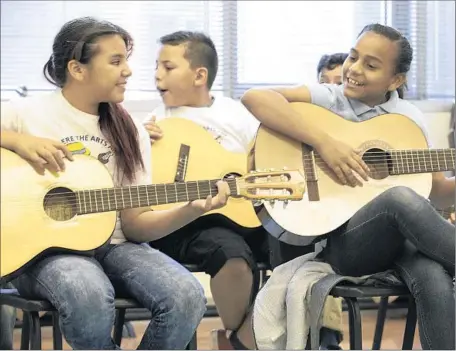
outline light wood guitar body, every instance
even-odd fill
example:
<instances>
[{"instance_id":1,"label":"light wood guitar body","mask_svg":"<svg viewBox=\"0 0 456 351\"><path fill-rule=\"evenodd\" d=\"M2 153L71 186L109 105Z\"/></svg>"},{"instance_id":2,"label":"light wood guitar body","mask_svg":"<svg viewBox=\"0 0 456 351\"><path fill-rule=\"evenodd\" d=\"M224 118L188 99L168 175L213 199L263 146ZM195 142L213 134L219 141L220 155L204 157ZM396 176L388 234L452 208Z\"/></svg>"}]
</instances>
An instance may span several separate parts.
<instances>
[{"instance_id":1,"label":"light wood guitar body","mask_svg":"<svg viewBox=\"0 0 456 351\"><path fill-rule=\"evenodd\" d=\"M0 283L4 283L13 278L38 258L52 251L63 251L84 253L100 247L110 239L116 224L118 211L131 208L145 207L203 199L217 194L217 179L200 180L185 182L134 186L114 187L110 174L104 165L93 157L84 155L74 155L74 162L66 161L66 171L55 175L47 171L42 175L37 174L30 164L11 151L1 148L1 180ZM232 196L253 200L276 199L280 201L301 199L303 195L303 175L298 171L288 171L248 173L235 179L227 180Z\"/></svg>"},{"instance_id":2,"label":"light wood guitar body","mask_svg":"<svg viewBox=\"0 0 456 351\"><path fill-rule=\"evenodd\" d=\"M402 115L386 114L364 122L357 123L346 120L324 108L306 103L291 103L292 108L302 115L311 115L314 123L334 137L355 148L361 149L363 158L371 169L373 178L364 183L363 187L352 187L341 184L319 155L306 145L289 138L262 125L259 130L255 144L255 168L260 169L280 169L284 167L303 170L306 180L306 192L302 200L291 203L286 206L271 206L267 201L259 216L266 229L273 235L285 242L297 245L307 245L334 230L350 219L359 209L388 189L399 186L409 187L425 198L429 196L432 184L432 172L455 170L455 149L429 150L425 137L419 126L410 119Z\"/></svg>"},{"instance_id":3,"label":"light wood guitar body","mask_svg":"<svg viewBox=\"0 0 456 351\"><path fill-rule=\"evenodd\" d=\"M171 117L162 120L157 123L163 132L163 138L155 142L152 146L152 179L154 183L161 183L177 181L185 181L214 178L225 178L230 175L239 176L247 173L247 154L230 152L226 150L201 126L189 120ZM242 227L249 228L255 228L261 225L251 201L241 198L232 197L228 201L227 205L220 209L209 212L206 216L216 214L223 216ZM176 204L167 204L152 208L157 209L175 208Z\"/></svg>"}]
</instances>

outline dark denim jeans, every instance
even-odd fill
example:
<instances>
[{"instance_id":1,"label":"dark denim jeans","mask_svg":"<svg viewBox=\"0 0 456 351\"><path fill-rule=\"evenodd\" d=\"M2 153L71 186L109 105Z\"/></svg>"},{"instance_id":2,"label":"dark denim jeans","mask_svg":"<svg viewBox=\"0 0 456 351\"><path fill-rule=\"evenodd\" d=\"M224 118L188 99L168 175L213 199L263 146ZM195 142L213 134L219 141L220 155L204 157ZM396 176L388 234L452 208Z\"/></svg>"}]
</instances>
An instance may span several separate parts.
<instances>
[{"instance_id":1,"label":"dark denim jeans","mask_svg":"<svg viewBox=\"0 0 456 351\"><path fill-rule=\"evenodd\" d=\"M452 280L455 270L455 226L446 221L436 212L428 201L407 187L396 187L385 192L358 211L347 223L329 236L327 246L322 253L323 258L339 273L344 275L357 276L379 272L395 267L416 300L422 347L426 349L455 349L455 305Z\"/></svg>"},{"instance_id":2,"label":"dark denim jeans","mask_svg":"<svg viewBox=\"0 0 456 351\"><path fill-rule=\"evenodd\" d=\"M112 340L111 333L115 316L114 299L116 295L133 297L152 312L152 319L137 349L184 349L191 339L206 310L206 301L203 289L196 278L182 266L167 256L145 244L124 243L110 247L102 256L97 254L94 258L72 255L55 255L42 260L18 278L14 283L21 295L47 299L55 306L60 315L60 326L65 338L73 349L115 349L119 347Z\"/></svg>"},{"instance_id":3,"label":"dark denim jeans","mask_svg":"<svg viewBox=\"0 0 456 351\"><path fill-rule=\"evenodd\" d=\"M16 318L16 309L12 307L4 305L0 305L0 350L13 350L13 332L15 324ZM0 286L1 290L15 290L14 286L10 283Z\"/></svg>"}]
</instances>

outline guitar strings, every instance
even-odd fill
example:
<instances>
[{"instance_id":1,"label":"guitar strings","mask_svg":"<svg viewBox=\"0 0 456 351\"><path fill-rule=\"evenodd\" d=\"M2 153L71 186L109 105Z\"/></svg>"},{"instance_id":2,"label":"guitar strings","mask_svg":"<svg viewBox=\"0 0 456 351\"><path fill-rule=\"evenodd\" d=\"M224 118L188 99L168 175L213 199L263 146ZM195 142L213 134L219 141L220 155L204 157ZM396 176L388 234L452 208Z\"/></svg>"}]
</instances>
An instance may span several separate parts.
<instances>
[{"instance_id":1,"label":"guitar strings","mask_svg":"<svg viewBox=\"0 0 456 351\"><path fill-rule=\"evenodd\" d=\"M385 165L383 161L382 164L373 167L374 172L368 172L373 175L387 171L398 169L400 168L389 165ZM85 190L78 190L66 192L61 192L57 194L49 194L48 197L54 199L57 197L64 197L70 194L75 194L76 191L101 191L101 189L87 189ZM218 179L214 180L205 180L171 183L167 183L167 186L182 186L183 184L187 184L185 186L199 182L216 182L222 179ZM320 170L325 171L329 171L332 175L335 181L337 181L337 177L334 172L324 161L318 162ZM313 170L303 169L305 175L307 179L315 177L315 173ZM103 191L114 191L112 190L121 192L122 190L127 191L127 188L117 187L103 189ZM164 184L151 184L147 185L139 185L140 187L153 186L157 190L157 187L164 187ZM291 173L297 171L289 170L283 170L285 171L277 170L285 175L289 172ZM267 182L263 183L247 183L251 188L255 184L262 185L267 184ZM255 177L257 173L250 173L243 177ZM135 184L130 188L134 191L140 191ZM292 186L293 182L287 183L285 182L283 187L287 188L286 184ZM182 195L187 193L187 191L178 192L178 195ZM420 173L431 173L418 171L417 172L411 172L415 174ZM400 169L404 170L410 167L403 166ZM165 189L159 189L158 191L165 191ZM418 164L422 167L426 165ZM312 160L312 158L308 158L308 160ZM387 174L390 176L395 176L393 175ZM175 192L174 189L170 191ZM279 174L274 176L280 176ZM216 184L212 184L213 187ZM239 178L236 179L238 182Z\"/></svg>"}]
</instances>

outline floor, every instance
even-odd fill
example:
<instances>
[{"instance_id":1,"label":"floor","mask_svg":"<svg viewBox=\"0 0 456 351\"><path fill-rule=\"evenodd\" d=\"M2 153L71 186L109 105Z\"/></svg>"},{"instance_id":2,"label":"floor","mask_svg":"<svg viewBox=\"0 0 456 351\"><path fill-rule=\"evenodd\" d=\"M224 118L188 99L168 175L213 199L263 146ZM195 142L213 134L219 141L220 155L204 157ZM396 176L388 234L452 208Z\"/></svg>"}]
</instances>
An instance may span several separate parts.
<instances>
[{"instance_id":1,"label":"floor","mask_svg":"<svg viewBox=\"0 0 456 351\"><path fill-rule=\"evenodd\" d=\"M405 324L404 311L400 310L387 311L389 314L385 326L382 344L382 349L401 349L402 338ZM204 318L198 329L198 349L203 350L211 350L211 345L210 330L221 328L222 324L220 318ZM363 325L363 348L371 348L376 319L376 311L362 311ZM135 349L138 345L143 332L147 326L147 322L134 322L133 324L137 337L130 339L124 338L121 346L125 349ZM52 331L50 327L46 327L42 329L43 340L42 349L47 350L52 349ZM349 348L348 341L348 320L347 313L344 313L344 331L345 339L340 346L346 350ZM20 330L16 329L14 336L14 343L15 349L19 349L20 343ZM421 349L417 330L415 337L414 349ZM68 344L64 341L64 349L71 349Z\"/></svg>"}]
</instances>

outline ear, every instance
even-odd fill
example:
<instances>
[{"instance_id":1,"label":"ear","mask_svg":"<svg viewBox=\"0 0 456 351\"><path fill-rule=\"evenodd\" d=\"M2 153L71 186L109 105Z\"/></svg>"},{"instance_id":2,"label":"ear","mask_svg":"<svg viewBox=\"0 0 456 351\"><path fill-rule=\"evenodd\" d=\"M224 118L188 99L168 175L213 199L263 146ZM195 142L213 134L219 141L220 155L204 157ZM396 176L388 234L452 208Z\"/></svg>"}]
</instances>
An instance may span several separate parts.
<instances>
[{"instance_id":1,"label":"ear","mask_svg":"<svg viewBox=\"0 0 456 351\"><path fill-rule=\"evenodd\" d=\"M83 81L86 75L86 69L85 65L84 65L79 62L75 60L72 60L68 62L67 68L69 73L72 78L78 81Z\"/></svg>"},{"instance_id":2,"label":"ear","mask_svg":"<svg viewBox=\"0 0 456 351\"><path fill-rule=\"evenodd\" d=\"M388 88L388 91L394 91L398 89L398 88L406 83L406 75L402 73L400 74L396 74L393 79L392 82Z\"/></svg>"},{"instance_id":3,"label":"ear","mask_svg":"<svg viewBox=\"0 0 456 351\"><path fill-rule=\"evenodd\" d=\"M195 78L194 85L198 87L203 86L207 86L208 71L206 68L202 67L198 68L197 68L195 72Z\"/></svg>"}]
</instances>

